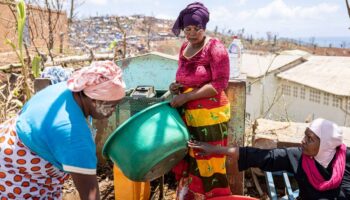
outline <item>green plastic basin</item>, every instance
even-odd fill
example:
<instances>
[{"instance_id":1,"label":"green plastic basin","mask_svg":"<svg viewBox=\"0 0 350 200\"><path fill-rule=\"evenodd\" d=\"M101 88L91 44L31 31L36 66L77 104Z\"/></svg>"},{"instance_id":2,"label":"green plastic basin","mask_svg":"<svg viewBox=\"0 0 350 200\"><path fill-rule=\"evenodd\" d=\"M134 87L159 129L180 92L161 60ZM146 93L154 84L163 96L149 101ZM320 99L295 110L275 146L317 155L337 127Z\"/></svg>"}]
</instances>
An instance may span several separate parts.
<instances>
[{"instance_id":1,"label":"green plastic basin","mask_svg":"<svg viewBox=\"0 0 350 200\"><path fill-rule=\"evenodd\" d=\"M134 181L150 181L166 173L181 160L183 159L187 152L187 143L189 136L187 129L177 110L171 107L168 102L161 102L145 109L134 115L118 127L109 137L106 141L103 148L103 155L111 159L121 170L128 178Z\"/></svg>"}]
</instances>

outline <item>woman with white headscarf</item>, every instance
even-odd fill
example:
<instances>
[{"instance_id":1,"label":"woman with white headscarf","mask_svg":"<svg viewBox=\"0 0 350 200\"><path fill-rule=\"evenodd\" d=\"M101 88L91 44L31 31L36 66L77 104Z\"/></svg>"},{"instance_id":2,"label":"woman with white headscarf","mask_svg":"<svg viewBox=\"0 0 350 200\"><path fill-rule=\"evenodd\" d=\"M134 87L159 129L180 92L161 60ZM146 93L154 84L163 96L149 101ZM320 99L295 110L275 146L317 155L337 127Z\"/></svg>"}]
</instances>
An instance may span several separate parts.
<instances>
[{"instance_id":1,"label":"woman with white headscarf","mask_svg":"<svg viewBox=\"0 0 350 200\"><path fill-rule=\"evenodd\" d=\"M62 199L62 189L64 181L71 176L78 191L81 199L99 199L99 190L96 175L97 160L96 155L96 147L94 141L94 130L86 119L90 116L95 119L102 119L110 117L117 104L125 95L121 69L110 61L93 62L91 66L83 68L73 73L67 82L62 82L48 87L40 91L27 102L16 118L11 119L0 125L0 199Z\"/></svg>"},{"instance_id":2,"label":"woman with white headscarf","mask_svg":"<svg viewBox=\"0 0 350 200\"><path fill-rule=\"evenodd\" d=\"M230 156L237 160L240 171L245 170L251 167L257 167L265 171L285 171L293 173L299 187L299 199L311 200L314 199L350 199L350 153L343 141L343 134L341 129L333 122L323 119L315 119L305 131L305 135L301 143L301 147L269 149L261 149L250 147L225 147L215 146L202 142L189 142L189 146L196 149L196 154L202 155L211 154L225 154Z\"/></svg>"}]
</instances>

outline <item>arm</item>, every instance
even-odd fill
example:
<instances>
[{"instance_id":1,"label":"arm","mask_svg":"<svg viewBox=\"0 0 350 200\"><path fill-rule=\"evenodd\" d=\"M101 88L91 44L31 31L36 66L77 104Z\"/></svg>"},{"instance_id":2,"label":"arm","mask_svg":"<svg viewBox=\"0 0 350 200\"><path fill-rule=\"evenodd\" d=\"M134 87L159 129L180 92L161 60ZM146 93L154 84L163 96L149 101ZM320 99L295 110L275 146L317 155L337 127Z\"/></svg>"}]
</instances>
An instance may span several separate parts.
<instances>
[{"instance_id":1,"label":"arm","mask_svg":"<svg viewBox=\"0 0 350 200\"><path fill-rule=\"evenodd\" d=\"M195 89L190 92L183 94L179 94L178 96L174 97L171 103L171 107L179 107L188 102L194 100L204 98L211 97L216 95L226 88L228 84L229 74L229 60L227 52L223 44L219 40L213 39L215 40L211 41L209 53L210 55L210 68L212 75L211 79L212 79L210 83L206 84L199 88ZM174 89L170 88L171 91L178 92L177 88L173 84L173 88Z\"/></svg>"},{"instance_id":2,"label":"arm","mask_svg":"<svg viewBox=\"0 0 350 200\"><path fill-rule=\"evenodd\" d=\"M194 100L208 97L215 96L217 93L216 89L210 84L207 84L201 87L202 88L195 89L190 92L182 94L180 94L174 97L170 104L171 104L172 107L179 107L188 102Z\"/></svg>"},{"instance_id":3,"label":"arm","mask_svg":"<svg viewBox=\"0 0 350 200\"><path fill-rule=\"evenodd\" d=\"M172 82L169 86L169 91L172 93L170 94L177 95L180 93L180 89L184 86L182 85L181 84L176 82ZM181 47L179 53L178 58L179 62L181 58L181 54L183 53L183 51L187 45L188 43L189 42L184 42Z\"/></svg>"},{"instance_id":4,"label":"arm","mask_svg":"<svg viewBox=\"0 0 350 200\"><path fill-rule=\"evenodd\" d=\"M63 170L71 175L75 185L80 195L81 199L86 200L96 200L100 199L98 185L96 175L96 167L97 163L96 150L96 146L92 138L90 130L85 121L78 123L80 121L73 123L67 123L64 125L58 126L52 131L48 133L50 139L48 143L55 159L62 166ZM68 148L61 148L63 147L70 147Z\"/></svg>"},{"instance_id":5,"label":"arm","mask_svg":"<svg viewBox=\"0 0 350 200\"><path fill-rule=\"evenodd\" d=\"M170 94L177 95L180 93L180 90L183 86L181 84L174 82L172 83L171 83L169 87L169 91L172 93Z\"/></svg>"},{"instance_id":6,"label":"arm","mask_svg":"<svg viewBox=\"0 0 350 200\"><path fill-rule=\"evenodd\" d=\"M287 171L293 173L294 173L287 151L288 151L288 147L287 149L283 148L269 149L262 149L250 147L240 147L239 152L239 158L238 162L239 170L242 171L247 169L251 167L257 167L265 171Z\"/></svg>"},{"instance_id":7,"label":"arm","mask_svg":"<svg viewBox=\"0 0 350 200\"><path fill-rule=\"evenodd\" d=\"M250 147L230 147L214 146L204 142L198 142L189 142L188 145L190 147L196 149L200 151L199 155L215 154L224 154L231 157L238 162L239 170L242 171L247 169L251 167L257 167L265 171L279 171L284 170L293 173L292 167L287 153L288 149L261 149Z\"/></svg>"},{"instance_id":8,"label":"arm","mask_svg":"<svg viewBox=\"0 0 350 200\"><path fill-rule=\"evenodd\" d=\"M237 161L239 157L239 147L220 146L211 145L211 144L205 142L193 141L189 141L188 144L189 147L194 149L199 150L198 155L201 156L215 154L223 154L229 156L235 160Z\"/></svg>"},{"instance_id":9,"label":"arm","mask_svg":"<svg viewBox=\"0 0 350 200\"><path fill-rule=\"evenodd\" d=\"M215 89L218 93L219 93L227 88L229 79L229 59L227 51L224 45L217 39L213 39L213 40L210 47L210 67L212 74L212 79L211 84Z\"/></svg>"},{"instance_id":10,"label":"arm","mask_svg":"<svg viewBox=\"0 0 350 200\"><path fill-rule=\"evenodd\" d=\"M76 173L71 173L72 178L77 189L79 193L80 197L80 199L85 200L98 200L100 199L99 190L97 179L97 176L95 175L88 175Z\"/></svg>"}]
</instances>

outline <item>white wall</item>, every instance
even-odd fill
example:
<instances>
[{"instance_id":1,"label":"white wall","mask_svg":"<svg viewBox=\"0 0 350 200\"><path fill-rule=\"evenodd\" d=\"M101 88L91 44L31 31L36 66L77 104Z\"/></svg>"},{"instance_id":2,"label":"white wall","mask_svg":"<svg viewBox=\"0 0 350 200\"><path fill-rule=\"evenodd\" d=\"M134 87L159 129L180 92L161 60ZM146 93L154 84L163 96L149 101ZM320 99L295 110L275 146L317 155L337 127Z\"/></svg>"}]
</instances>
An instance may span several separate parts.
<instances>
[{"instance_id":1,"label":"white wall","mask_svg":"<svg viewBox=\"0 0 350 200\"><path fill-rule=\"evenodd\" d=\"M260 114L261 100L262 95L262 91L261 89L262 85L259 78L258 80L247 77L247 83L246 102L246 119L249 120L253 120L257 118L259 118Z\"/></svg>"},{"instance_id":2,"label":"white wall","mask_svg":"<svg viewBox=\"0 0 350 200\"><path fill-rule=\"evenodd\" d=\"M248 76L247 81L247 91L246 100L247 98L246 107L246 114L250 115L250 120L252 120L263 117L264 118L269 118L269 115L265 115L268 113L266 113L268 109L272 103L276 93L277 90L278 92L278 86L277 81L273 73L272 73L270 74L269 74L265 77L261 77L257 79L249 78ZM250 84L251 89L250 93L248 92L249 88L248 88ZM264 104L264 106L262 109L262 104Z\"/></svg>"},{"instance_id":3,"label":"white wall","mask_svg":"<svg viewBox=\"0 0 350 200\"><path fill-rule=\"evenodd\" d=\"M280 79L278 82L279 90L281 97L271 111L271 118L275 120L289 120L297 122L304 122L307 120L312 120L316 118L321 117L333 121L341 126L350 126L350 115L349 117L350 109L350 98L348 97L335 96L331 94L295 83ZM305 92L305 98L300 97L303 89ZM280 119L278 119L277 115L280 115Z\"/></svg>"},{"instance_id":4,"label":"white wall","mask_svg":"<svg viewBox=\"0 0 350 200\"><path fill-rule=\"evenodd\" d=\"M266 77L262 77L258 79L247 78L246 114L247 120L251 121L257 118L263 117L269 119L280 121L286 121L288 120L296 122L304 122L307 120L311 120L320 117L336 122L339 126L350 126L350 97L335 96L331 94L295 83L280 79L277 79L273 73ZM262 94L264 93L264 108L262 111L263 115L261 115ZM304 90L304 100L301 96L302 90ZM336 101L332 99L338 99L338 107ZM328 105L326 100L328 95ZM249 84L251 88L249 93Z\"/></svg>"}]
</instances>

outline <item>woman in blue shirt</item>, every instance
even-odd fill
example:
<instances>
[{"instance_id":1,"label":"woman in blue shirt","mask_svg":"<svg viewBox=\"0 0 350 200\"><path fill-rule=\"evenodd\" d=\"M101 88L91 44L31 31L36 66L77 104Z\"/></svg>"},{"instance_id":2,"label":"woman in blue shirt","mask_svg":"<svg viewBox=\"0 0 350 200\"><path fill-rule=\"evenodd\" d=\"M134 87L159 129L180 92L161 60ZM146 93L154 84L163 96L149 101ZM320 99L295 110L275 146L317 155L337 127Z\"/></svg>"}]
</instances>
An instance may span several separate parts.
<instances>
[{"instance_id":1,"label":"woman in blue shirt","mask_svg":"<svg viewBox=\"0 0 350 200\"><path fill-rule=\"evenodd\" d=\"M95 119L101 119L108 118L114 111L117 104L125 95L121 69L111 61L93 62L89 67L83 68L73 73L67 82L63 82L50 86L39 92L27 102L17 117L0 125L0 197L19 199L62 199L62 183L71 175L76 187L79 192L81 199L99 199L99 192L96 171L97 160L96 155L96 147L94 141L94 131L87 120L89 116Z\"/></svg>"}]
</instances>

